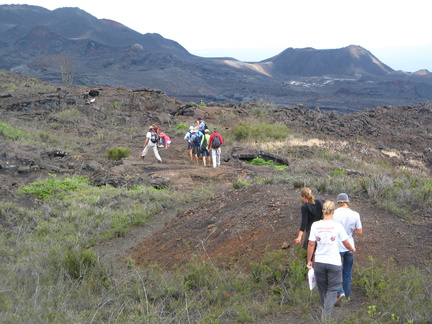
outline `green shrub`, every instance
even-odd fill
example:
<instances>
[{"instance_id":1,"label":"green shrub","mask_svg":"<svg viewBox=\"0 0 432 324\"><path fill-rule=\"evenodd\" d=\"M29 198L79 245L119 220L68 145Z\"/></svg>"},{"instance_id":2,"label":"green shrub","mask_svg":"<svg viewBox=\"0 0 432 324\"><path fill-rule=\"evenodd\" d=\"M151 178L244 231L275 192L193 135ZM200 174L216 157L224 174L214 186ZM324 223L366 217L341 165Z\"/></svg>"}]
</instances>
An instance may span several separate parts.
<instances>
[{"instance_id":1,"label":"green shrub","mask_svg":"<svg viewBox=\"0 0 432 324\"><path fill-rule=\"evenodd\" d=\"M13 129L13 128L6 124L2 123L0 123L0 133L4 133L2 134L7 138L12 140L16 140L24 136L24 133L18 130Z\"/></svg>"},{"instance_id":2,"label":"green shrub","mask_svg":"<svg viewBox=\"0 0 432 324\"><path fill-rule=\"evenodd\" d=\"M253 165L270 166L275 168L279 170L283 170L287 168L289 166L283 165L276 165L272 160L266 161L264 159L260 158L255 158L251 161L247 163L249 163Z\"/></svg>"},{"instance_id":3,"label":"green shrub","mask_svg":"<svg viewBox=\"0 0 432 324\"><path fill-rule=\"evenodd\" d=\"M287 126L283 124L271 124L260 122L246 123L248 122L240 122L235 125L233 132L235 139L240 141L243 140L261 141L272 140L279 140L286 139L290 132Z\"/></svg>"},{"instance_id":4,"label":"green shrub","mask_svg":"<svg viewBox=\"0 0 432 324\"><path fill-rule=\"evenodd\" d=\"M13 83L7 83L9 84L4 84L2 85L2 89L7 92L13 92L18 89L18 86Z\"/></svg>"},{"instance_id":5,"label":"green shrub","mask_svg":"<svg viewBox=\"0 0 432 324\"><path fill-rule=\"evenodd\" d=\"M70 247L67 251L64 257L64 267L68 274L73 278L78 279L83 277L87 272L90 268L95 266L97 262L95 252L89 249L79 249Z\"/></svg>"},{"instance_id":6,"label":"green shrub","mask_svg":"<svg viewBox=\"0 0 432 324\"><path fill-rule=\"evenodd\" d=\"M55 175L50 175L50 178L32 183L27 186L17 190L17 194L31 194L35 195L39 199L48 199L53 197L57 193L59 193L78 190L78 188L88 184L90 182L87 178L80 176L65 177L62 179L57 179Z\"/></svg>"},{"instance_id":7,"label":"green shrub","mask_svg":"<svg viewBox=\"0 0 432 324\"><path fill-rule=\"evenodd\" d=\"M346 170L338 169L334 169L336 170L331 170L327 173L329 173L329 175L334 176L344 176L348 173L347 172Z\"/></svg>"},{"instance_id":8,"label":"green shrub","mask_svg":"<svg viewBox=\"0 0 432 324\"><path fill-rule=\"evenodd\" d=\"M113 160L115 161L120 160L120 159L129 157L131 152L130 148L119 147L115 147L113 148L108 148L106 152L107 156L109 160Z\"/></svg>"},{"instance_id":9,"label":"green shrub","mask_svg":"<svg viewBox=\"0 0 432 324\"><path fill-rule=\"evenodd\" d=\"M423 272L416 268L412 267L408 267L404 269L396 268L393 260L382 260L378 261L370 257L366 266L358 266L354 280L354 285L360 286L369 298L369 302L374 305L369 307L368 313L370 318L375 319L379 319L381 323L399 322L400 323L429 323L432 319L432 313L428 310L432 309L432 292L430 288L432 284L432 275L429 271Z\"/></svg>"},{"instance_id":10,"label":"green shrub","mask_svg":"<svg viewBox=\"0 0 432 324\"><path fill-rule=\"evenodd\" d=\"M55 120L66 123L76 123L80 121L82 116L80 111L79 110L74 108L75 109L69 109L63 110L54 114L53 117L54 115Z\"/></svg>"}]
</instances>

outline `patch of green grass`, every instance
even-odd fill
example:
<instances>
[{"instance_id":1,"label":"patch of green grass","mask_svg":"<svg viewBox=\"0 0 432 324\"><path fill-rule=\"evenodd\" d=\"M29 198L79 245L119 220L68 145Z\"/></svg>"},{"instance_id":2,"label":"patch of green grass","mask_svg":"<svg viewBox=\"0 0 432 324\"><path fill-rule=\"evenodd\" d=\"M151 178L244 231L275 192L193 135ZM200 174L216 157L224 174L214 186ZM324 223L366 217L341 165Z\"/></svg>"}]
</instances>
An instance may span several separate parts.
<instances>
[{"instance_id":1,"label":"patch of green grass","mask_svg":"<svg viewBox=\"0 0 432 324\"><path fill-rule=\"evenodd\" d=\"M328 173L329 175L334 176L344 176L348 173L346 172L348 171L340 169L336 169L334 170L330 170Z\"/></svg>"},{"instance_id":2,"label":"patch of green grass","mask_svg":"<svg viewBox=\"0 0 432 324\"><path fill-rule=\"evenodd\" d=\"M116 147L112 148L108 148L106 152L107 156L109 160L113 160L115 161L123 159L121 158L126 158L130 156L131 151L130 148L119 147Z\"/></svg>"},{"instance_id":3,"label":"patch of green grass","mask_svg":"<svg viewBox=\"0 0 432 324\"><path fill-rule=\"evenodd\" d=\"M52 116L58 121L61 122L72 123L76 123L80 121L82 117L82 116L81 112L77 109L73 108L75 109L66 109L56 113Z\"/></svg>"},{"instance_id":4,"label":"patch of green grass","mask_svg":"<svg viewBox=\"0 0 432 324\"><path fill-rule=\"evenodd\" d=\"M233 133L236 140L240 141L245 140L258 141L279 140L286 139L290 132L287 126L283 124L272 124L261 122L253 122L249 123L245 122L238 122L234 127Z\"/></svg>"},{"instance_id":5,"label":"patch of green grass","mask_svg":"<svg viewBox=\"0 0 432 324\"><path fill-rule=\"evenodd\" d=\"M14 129L8 125L4 123L0 123L0 132L4 134L3 135L9 139L14 140L16 140L24 136L24 133L21 131Z\"/></svg>"},{"instance_id":6,"label":"patch of green grass","mask_svg":"<svg viewBox=\"0 0 432 324\"><path fill-rule=\"evenodd\" d=\"M283 170L287 168L289 166L283 165L276 165L272 160L266 161L264 159L260 158L254 158L254 159L248 162L249 163L253 165L257 165L273 167L279 170Z\"/></svg>"},{"instance_id":7,"label":"patch of green grass","mask_svg":"<svg viewBox=\"0 0 432 324\"><path fill-rule=\"evenodd\" d=\"M10 93L15 92L18 88L18 86L16 84L12 83L6 83L8 84L4 84L1 86L3 91L9 92Z\"/></svg>"},{"instance_id":8,"label":"patch of green grass","mask_svg":"<svg viewBox=\"0 0 432 324\"><path fill-rule=\"evenodd\" d=\"M51 199L57 194L70 191L74 191L83 186L87 185L89 182L88 178L80 176L65 177L60 179L55 176L57 175L50 175L50 178L34 182L27 186L17 190L17 194L30 194L34 195L39 199Z\"/></svg>"}]
</instances>

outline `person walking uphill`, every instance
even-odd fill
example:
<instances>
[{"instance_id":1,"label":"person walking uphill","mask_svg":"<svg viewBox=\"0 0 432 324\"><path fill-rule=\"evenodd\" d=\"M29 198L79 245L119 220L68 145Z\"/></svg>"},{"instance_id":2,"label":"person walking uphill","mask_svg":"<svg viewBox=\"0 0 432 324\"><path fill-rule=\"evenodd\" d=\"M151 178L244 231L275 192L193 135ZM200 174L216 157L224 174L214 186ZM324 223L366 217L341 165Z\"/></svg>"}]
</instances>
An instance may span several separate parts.
<instances>
[{"instance_id":1,"label":"person walking uphill","mask_svg":"<svg viewBox=\"0 0 432 324\"><path fill-rule=\"evenodd\" d=\"M191 126L190 125L189 130L185 135L183 139L188 141L187 148L187 149L189 153L190 160L193 161L192 149L191 140L190 142L191 136L191 135L194 131L194 126Z\"/></svg>"},{"instance_id":2,"label":"person walking uphill","mask_svg":"<svg viewBox=\"0 0 432 324\"><path fill-rule=\"evenodd\" d=\"M200 132L204 134L206 129L208 129L207 125L204 120L200 117L197 120L197 124Z\"/></svg>"},{"instance_id":3,"label":"person walking uphill","mask_svg":"<svg viewBox=\"0 0 432 324\"><path fill-rule=\"evenodd\" d=\"M213 168L215 168L218 166L220 166L221 146L224 142L222 135L218 133L216 128L215 128L213 134L210 136L208 146L209 151L211 149L212 160L213 164Z\"/></svg>"},{"instance_id":4,"label":"person walking uphill","mask_svg":"<svg viewBox=\"0 0 432 324\"><path fill-rule=\"evenodd\" d=\"M309 269L314 268L315 276L320 298L320 304L322 308L322 320L326 321L331 318L332 310L335 304L338 290L342 282L342 265L337 242L341 241L345 248L354 253L356 252L355 248L349 242L347 233L341 224L332 220L336 204L332 201L326 201L323 205L323 219L313 223L311 228L307 252L307 266ZM314 253L315 254L314 267L312 260Z\"/></svg>"},{"instance_id":5,"label":"person walking uphill","mask_svg":"<svg viewBox=\"0 0 432 324\"><path fill-rule=\"evenodd\" d=\"M336 209L333 217L333 221L340 223L344 228L347 233L350 244L355 247L353 236L354 233L359 235L363 234L362 224L359 213L354 211L349 208L350 201L348 196L346 193L342 193L337 196L338 209ZM354 255L339 241L339 250L342 261L342 285L339 289L336 303L340 303L343 297L350 299L350 295L352 278L352 271L354 260Z\"/></svg>"},{"instance_id":6,"label":"person walking uphill","mask_svg":"<svg viewBox=\"0 0 432 324\"><path fill-rule=\"evenodd\" d=\"M204 167L211 167L211 158L210 153L208 149L208 143L210 139L210 136L209 131L207 128L204 133L204 135L201 140L201 151L203 163Z\"/></svg>"},{"instance_id":7,"label":"person walking uphill","mask_svg":"<svg viewBox=\"0 0 432 324\"><path fill-rule=\"evenodd\" d=\"M152 126L150 126L148 131L146 135L146 138L144 144L144 148L142 152L141 157L144 161L144 159L147 154L149 149L152 148L155 156L159 163L162 163L162 160L158 152L158 148L157 148L159 137L155 131L154 130Z\"/></svg>"},{"instance_id":8,"label":"person walking uphill","mask_svg":"<svg viewBox=\"0 0 432 324\"><path fill-rule=\"evenodd\" d=\"M301 244L303 237L303 248L307 251L308 243L308 239L311 227L314 222L322 219L323 215L322 210L324 201L319 199L315 199L310 188L303 188L300 193L303 205L301 207L301 216L302 216L299 233L295 241L296 244Z\"/></svg>"}]
</instances>

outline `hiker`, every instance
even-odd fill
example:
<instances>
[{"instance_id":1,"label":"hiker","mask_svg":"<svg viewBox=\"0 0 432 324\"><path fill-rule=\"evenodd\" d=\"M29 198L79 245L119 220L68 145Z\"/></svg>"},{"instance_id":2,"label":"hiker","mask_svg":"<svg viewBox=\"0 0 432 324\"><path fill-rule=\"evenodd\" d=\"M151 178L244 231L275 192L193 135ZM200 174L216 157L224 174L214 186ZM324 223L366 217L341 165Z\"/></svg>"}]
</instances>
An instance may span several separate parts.
<instances>
[{"instance_id":1,"label":"hiker","mask_svg":"<svg viewBox=\"0 0 432 324\"><path fill-rule=\"evenodd\" d=\"M162 143L164 143L164 145L158 147L163 147L168 148L170 145L172 141L170 137L163 132L162 131L159 135Z\"/></svg>"},{"instance_id":2,"label":"hiker","mask_svg":"<svg viewBox=\"0 0 432 324\"><path fill-rule=\"evenodd\" d=\"M142 152L141 157L144 161L145 156L146 156L149 149L152 148L155 156L159 163L162 163L162 160L158 152L157 144L159 139L157 134L152 126L150 126L148 131L146 135L146 138L144 144L144 148Z\"/></svg>"},{"instance_id":3,"label":"hiker","mask_svg":"<svg viewBox=\"0 0 432 324\"><path fill-rule=\"evenodd\" d=\"M199 128L199 131L203 134L205 133L205 129L209 129L208 128L204 120L200 117L197 120L197 124Z\"/></svg>"},{"instance_id":4,"label":"hiker","mask_svg":"<svg viewBox=\"0 0 432 324\"><path fill-rule=\"evenodd\" d=\"M187 149L189 153L190 160L193 161L192 149L191 140L190 142L191 136L191 135L194 131L194 127L190 125L189 130L185 135L183 139L188 141L187 148Z\"/></svg>"},{"instance_id":5,"label":"hiker","mask_svg":"<svg viewBox=\"0 0 432 324\"><path fill-rule=\"evenodd\" d=\"M201 140L201 147L200 145L202 157L204 167L211 167L211 158L210 153L208 148L208 144L210 140L210 138L209 129L205 129L204 135Z\"/></svg>"},{"instance_id":6,"label":"hiker","mask_svg":"<svg viewBox=\"0 0 432 324\"><path fill-rule=\"evenodd\" d=\"M220 166L221 146L224 142L222 135L218 133L216 128L215 128L212 135L210 137L208 145L208 149L212 148L211 149L211 153L213 164L213 168L215 168L218 166Z\"/></svg>"},{"instance_id":7,"label":"hiker","mask_svg":"<svg viewBox=\"0 0 432 324\"><path fill-rule=\"evenodd\" d=\"M153 129L155 133L159 135L159 127L157 125L153 124L151 126Z\"/></svg>"},{"instance_id":8,"label":"hiker","mask_svg":"<svg viewBox=\"0 0 432 324\"><path fill-rule=\"evenodd\" d=\"M359 213L354 211L349 208L350 201L348 195L345 193L340 193L337 197L338 208L334 211L333 221L340 223L344 228L347 233L350 244L355 247L353 236L354 233L359 235L363 234L362 224ZM354 254L347 250L343 244L339 241L339 250L342 261L342 285L339 289L336 302L337 306L341 301L344 296L348 300L350 300L350 296L352 277L352 271L354 260Z\"/></svg>"},{"instance_id":9,"label":"hiker","mask_svg":"<svg viewBox=\"0 0 432 324\"><path fill-rule=\"evenodd\" d=\"M201 142L201 139L203 135L204 134L200 132L198 126L194 128L194 132L191 135L191 141L193 160L196 165L200 164L199 163L199 158Z\"/></svg>"},{"instance_id":10,"label":"hiker","mask_svg":"<svg viewBox=\"0 0 432 324\"><path fill-rule=\"evenodd\" d=\"M335 304L338 290L342 282L342 265L337 242L341 241L345 248L354 253L356 252L355 248L349 242L347 233L341 224L332 220L336 204L332 201L326 201L323 205L323 219L313 223L311 227L307 252L307 266L309 269L314 268L315 276L320 298L320 304L322 308L322 320L325 322L330 319L333 307ZM313 255L315 255L314 266L312 260Z\"/></svg>"},{"instance_id":11,"label":"hiker","mask_svg":"<svg viewBox=\"0 0 432 324\"><path fill-rule=\"evenodd\" d=\"M308 239L312 223L319 220L323 218L322 208L324 201L319 199L315 199L310 188L303 188L300 193L303 205L301 207L301 216L302 216L299 233L295 241L296 244L301 244L303 237L303 247L306 251L308 247Z\"/></svg>"}]
</instances>

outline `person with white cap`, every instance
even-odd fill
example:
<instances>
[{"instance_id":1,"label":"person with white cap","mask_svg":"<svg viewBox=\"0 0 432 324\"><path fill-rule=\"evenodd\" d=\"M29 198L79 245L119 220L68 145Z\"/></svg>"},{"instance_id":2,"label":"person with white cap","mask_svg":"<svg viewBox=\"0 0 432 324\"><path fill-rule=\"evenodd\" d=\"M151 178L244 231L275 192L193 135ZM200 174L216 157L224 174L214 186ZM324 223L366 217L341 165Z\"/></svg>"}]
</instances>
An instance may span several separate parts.
<instances>
[{"instance_id":1,"label":"person with white cap","mask_svg":"<svg viewBox=\"0 0 432 324\"><path fill-rule=\"evenodd\" d=\"M144 144L144 148L141 155L141 159L145 160L144 159L149 149L152 148L155 156L159 163L162 163L162 160L158 152L157 144L159 139L158 135L154 130L153 126L150 126L148 131L146 135L146 138Z\"/></svg>"},{"instance_id":2,"label":"person with white cap","mask_svg":"<svg viewBox=\"0 0 432 324\"><path fill-rule=\"evenodd\" d=\"M345 193L340 193L337 197L338 208L334 211L333 221L342 224L348 235L348 239L351 245L355 247L353 236L354 233L359 235L363 234L361 219L359 213L354 211L349 208L350 201L348 195ZM354 260L354 254L349 251L340 241L339 243L339 250L342 260L342 276L343 280L342 285L339 289L337 297L336 304L340 303L343 297L350 299L352 276L352 271Z\"/></svg>"},{"instance_id":3,"label":"person with white cap","mask_svg":"<svg viewBox=\"0 0 432 324\"><path fill-rule=\"evenodd\" d=\"M189 153L190 160L193 161L192 149L191 140L191 136L194 131L194 126L190 126L189 129L189 131L185 134L184 139L188 141L187 149Z\"/></svg>"}]
</instances>

